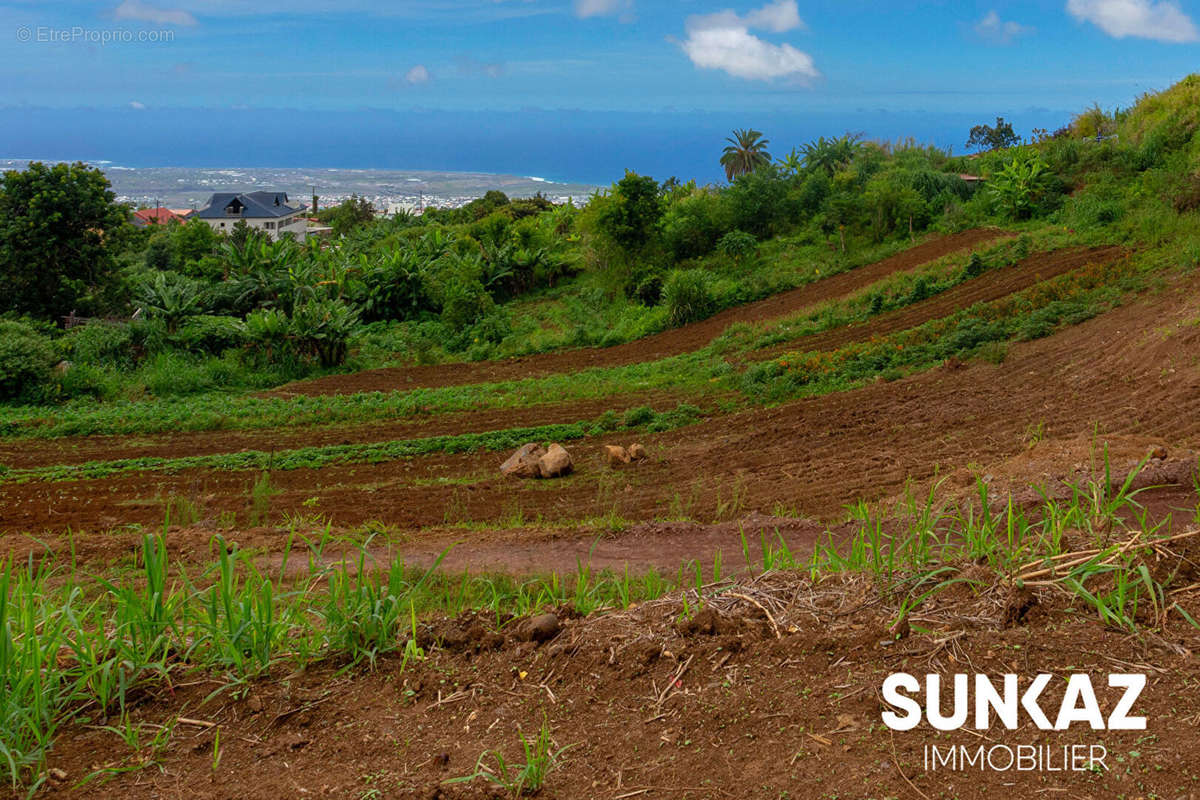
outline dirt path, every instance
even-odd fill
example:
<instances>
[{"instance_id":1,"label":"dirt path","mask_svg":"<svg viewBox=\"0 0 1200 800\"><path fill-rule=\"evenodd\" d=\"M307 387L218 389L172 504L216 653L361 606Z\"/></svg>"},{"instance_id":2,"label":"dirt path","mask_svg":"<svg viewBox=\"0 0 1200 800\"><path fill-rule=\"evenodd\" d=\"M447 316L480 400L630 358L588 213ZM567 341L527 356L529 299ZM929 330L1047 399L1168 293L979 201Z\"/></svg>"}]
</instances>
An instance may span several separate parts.
<instances>
[{"instance_id":1,"label":"dirt path","mask_svg":"<svg viewBox=\"0 0 1200 800\"><path fill-rule=\"evenodd\" d=\"M348 394L360 392L405 390L423 387L463 385L517 379L598 367L612 367L656 360L700 349L735 323L760 321L788 315L807 307L851 294L895 273L910 270L949 254L989 242L1008 234L996 229L975 229L925 242L882 261L861 267L755 302L725 310L708 319L613 347L570 350L499 361L379 369L291 384L271 393L278 396Z\"/></svg>"}]
</instances>

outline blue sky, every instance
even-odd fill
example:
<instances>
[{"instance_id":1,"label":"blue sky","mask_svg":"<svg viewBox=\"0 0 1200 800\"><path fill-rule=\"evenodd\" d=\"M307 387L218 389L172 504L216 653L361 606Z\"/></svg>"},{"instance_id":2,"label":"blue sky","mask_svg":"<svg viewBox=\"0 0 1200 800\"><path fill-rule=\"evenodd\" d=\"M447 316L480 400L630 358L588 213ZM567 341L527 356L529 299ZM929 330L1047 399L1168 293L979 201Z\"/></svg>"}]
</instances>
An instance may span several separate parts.
<instances>
[{"instance_id":1,"label":"blue sky","mask_svg":"<svg viewBox=\"0 0 1200 800\"><path fill-rule=\"evenodd\" d=\"M0 157L106 161L128 166L287 166L502 172L598 183L613 181L628 167L653 175L719 180L716 155L734 126L766 131L776 155L819 136L853 132L888 141L907 136L961 152L971 125L1004 115L1024 137L1034 128L1056 129L1089 105L1128 106L1142 93L1167 87L1200 65L1200 0L1054 0L1047 2L804 0L673 0L410 0L288 0L268 4L249 0L0 0Z\"/></svg>"},{"instance_id":2,"label":"blue sky","mask_svg":"<svg viewBox=\"0 0 1200 800\"><path fill-rule=\"evenodd\" d=\"M406 2L295 0L265 4L242 0L131 0L99 2L0 1L0 106L167 108L429 109L474 110L570 109L636 111L815 111L900 110L989 112L994 109L1077 109L1092 102L1128 105L1140 92L1165 87L1197 66L1200 4L1145 0L1057 0L1053 2L892 2L784 0L766 4L676 0L417 0ZM87 42L110 31L172 38L168 41ZM77 29L85 32L70 41L46 41Z\"/></svg>"}]
</instances>

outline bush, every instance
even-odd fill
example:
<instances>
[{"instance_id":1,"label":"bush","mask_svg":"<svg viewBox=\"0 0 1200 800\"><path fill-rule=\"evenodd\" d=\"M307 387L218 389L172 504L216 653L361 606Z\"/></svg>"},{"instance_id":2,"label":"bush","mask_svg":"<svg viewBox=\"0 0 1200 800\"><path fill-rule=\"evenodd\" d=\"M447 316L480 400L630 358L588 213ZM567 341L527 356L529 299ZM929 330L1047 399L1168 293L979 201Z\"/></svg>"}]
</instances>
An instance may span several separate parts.
<instances>
[{"instance_id":1,"label":"bush","mask_svg":"<svg viewBox=\"0 0 1200 800\"><path fill-rule=\"evenodd\" d=\"M471 329L472 340L494 344L498 344L512 333L512 325L508 314L502 309L495 309L479 320Z\"/></svg>"},{"instance_id":2,"label":"bush","mask_svg":"<svg viewBox=\"0 0 1200 800\"><path fill-rule=\"evenodd\" d=\"M447 283L444 289L444 296L441 317L443 322L456 331L463 331L494 310L495 303L479 281L460 278L456 278Z\"/></svg>"},{"instance_id":3,"label":"bush","mask_svg":"<svg viewBox=\"0 0 1200 800\"><path fill-rule=\"evenodd\" d=\"M629 409L625 414L622 423L625 427L639 427L647 424L654 420L655 414L651 408L644 406Z\"/></svg>"},{"instance_id":4,"label":"bush","mask_svg":"<svg viewBox=\"0 0 1200 800\"><path fill-rule=\"evenodd\" d=\"M358 313L341 300L309 300L295 307L291 320L290 333L297 353L304 359L316 359L322 367L330 367L342 364L347 356L349 338L358 322Z\"/></svg>"},{"instance_id":5,"label":"bush","mask_svg":"<svg viewBox=\"0 0 1200 800\"><path fill-rule=\"evenodd\" d=\"M217 355L231 348L240 347L247 341L246 328L242 321L233 317L204 315L189 319L182 323L178 331L171 339L172 344L189 351Z\"/></svg>"},{"instance_id":6,"label":"bush","mask_svg":"<svg viewBox=\"0 0 1200 800\"><path fill-rule=\"evenodd\" d=\"M52 370L55 363L55 355L49 339L41 335L31 326L23 322L0 321L0 399L36 402L44 399L51 383Z\"/></svg>"},{"instance_id":7,"label":"bush","mask_svg":"<svg viewBox=\"0 0 1200 800\"><path fill-rule=\"evenodd\" d=\"M715 311L715 302L708 274L702 269L690 269L688 270L674 270L668 275L663 287L663 297L668 313L669 324L675 327L706 318Z\"/></svg>"},{"instance_id":8,"label":"bush","mask_svg":"<svg viewBox=\"0 0 1200 800\"><path fill-rule=\"evenodd\" d=\"M144 383L147 391L158 397L183 396L202 392L216 387L211 374L204 368L204 364L193 355L179 352L162 352L149 358L138 374Z\"/></svg>"},{"instance_id":9,"label":"bush","mask_svg":"<svg viewBox=\"0 0 1200 800\"><path fill-rule=\"evenodd\" d=\"M136 299L143 307L148 316L163 320L169 333L175 333L180 323L188 317L199 314L203 310L204 300L200 285L195 281L174 273L158 272L139 288Z\"/></svg>"},{"instance_id":10,"label":"bush","mask_svg":"<svg viewBox=\"0 0 1200 800\"><path fill-rule=\"evenodd\" d=\"M986 269L986 265L982 258L978 252L972 252L965 269L965 275L968 279L980 276Z\"/></svg>"},{"instance_id":11,"label":"bush","mask_svg":"<svg viewBox=\"0 0 1200 800\"><path fill-rule=\"evenodd\" d=\"M790 194L788 182L782 178L777 168L772 165L739 177L725 190L724 197L730 211L732 227L752 234L761 239L782 231L787 222L796 218L799 208L799 198Z\"/></svg>"},{"instance_id":12,"label":"bush","mask_svg":"<svg viewBox=\"0 0 1200 800\"><path fill-rule=\"evenodd\" d=\"M729 211L720 194L706 189L699 189L672 202L662 218L661 227L663 242L667 250L676 261L699 257L710 253L722 235L730 228Z\"/></svg>"},{"instance_id":13,"label":"bush","mask_svg":"<svg viewBox=\"0 0 1200 800\"><path fill-rule=\"evenodd\" d=\"M112 401L120 398L124 384L122 374L110 367L104 367L84 362L74 362L69 370L60 378L60 390L63 398L67 399L85 397L105 401Z\"/></svg>"},{"instance_id":14,"label":"bush","mask_svg":"<svg viewBox=\"0 0 1200 800\"><path fill-rule=\"evenodd\" d=\"M108 324L101 322L94 322L74 328L64 335L59 343L64 358L75 363L76 367L85 364L94 366L109 365L121 368L131 368L134 364L133 335L129 326Z\"/></svg>"},{"instance_id":15,"label":"bush","mask_svg":"<svg viewBox=\"0 0 1200 800\"><path fill-rule=\"evenodd\" d=\"M943 348L947 356L975 349L979 345L989 342L998 341L1006 338L1006 333L1002 324L995 321L986 321L975 318L968 318L961 321L943 340Z\"/></svg>"},{"instance_id":16,"label":"bush","mask_svg":"<svg viewBox=\"0 0 1200 800\"><path fill-rule=\"evenodd\" d=\"M717 247L722 254L738 262L756 251L758 242L753 235L736 229L724 235L720 240Z\"/></svg>"},{"instance_id":17,"label":"bush","mask_svg":"<svg viewBox=\"0 0 1200 800\"><path fill-rule=\"evenodd\" d=\"M661 302L663 293L663 281L660 275L651 275L639 281L632 293L633 299L646 306L656 306Z\"/></svg>"}]
</instances>

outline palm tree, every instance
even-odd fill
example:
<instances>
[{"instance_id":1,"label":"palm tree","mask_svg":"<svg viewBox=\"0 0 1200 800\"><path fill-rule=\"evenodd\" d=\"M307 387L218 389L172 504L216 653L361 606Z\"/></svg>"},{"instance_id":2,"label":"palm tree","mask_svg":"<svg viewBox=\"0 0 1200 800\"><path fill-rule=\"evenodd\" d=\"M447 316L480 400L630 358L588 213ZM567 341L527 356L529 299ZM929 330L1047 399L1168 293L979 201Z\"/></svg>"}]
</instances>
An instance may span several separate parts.
<instances>
[{"instance_id":1,"label":"palm tree","mask_svg":"<svg viewBox=\"0 0 1200 800\"><path fill-rule=\"evenodd\" d=\"M804 157L798 149L793 148L788 155L777 160L778 166L787 173L794 176L800 174L803 169L805 161Z\"/></svg>"},{"instance_id":2,"label":"palm tree","mask_svg":"<svg viewBox=\"0 0 1200 800\"><path fill-rule=\"evenodd\" d=\"M839 169L848 166L862 149L861 136L857 134L846 134L835 139L827 139L823 136L801 147L804 168L811 170L821 169L831 176Z\"/></svg>"},{"instance_id":3,"label":"palm tree","mask_svg":"<svg viewBox=\"0 0 1200 800\"><path fill-rule=\"evenodd\" d=\"M729 145L724 148L720 161L725 170L727 179L732 180L738 176L748 174L763 166L770 164L771 158L766 148L770 141L761 138L763 133L752 129L735 129L732 136L727 138Z\"/></svg>"}]
</instances>

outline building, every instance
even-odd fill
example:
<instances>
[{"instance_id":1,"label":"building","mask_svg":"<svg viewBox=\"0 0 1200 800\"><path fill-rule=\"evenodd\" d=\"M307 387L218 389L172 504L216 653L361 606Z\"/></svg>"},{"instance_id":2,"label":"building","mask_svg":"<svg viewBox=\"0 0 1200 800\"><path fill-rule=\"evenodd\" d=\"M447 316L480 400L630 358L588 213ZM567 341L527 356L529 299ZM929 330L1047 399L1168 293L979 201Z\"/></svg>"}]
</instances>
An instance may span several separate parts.
<instances>
[{"instance_id":1,"label":"building","mask_svg":"<svg viewBox=\"0 0 1200 800\"><path fill-rule=\"evenodd\" d=\"M146 227L154 225L166 225L173 221L183 223L193 211L189 209L172 209L158 207L141 209L133 212L132 223L137 227Z\"/></svg>"},{"instance_id":2,"label":"building","mask_svg":"<svg viewBox=\"0 0 1200 800\"><path fill-rule=\"evenodd\" d=\"M294 234L297 239L303 239L306 233L307 221L304 215L306 208L304 204L289 205L287 194L282 192L257 191L248 193L214 193L206 205L193 213L190 217L205 220L217 233L229 234L239 221L244 221L248 227L262 231L274 241L282 234Z\"/></svg>"}]
</instances>

